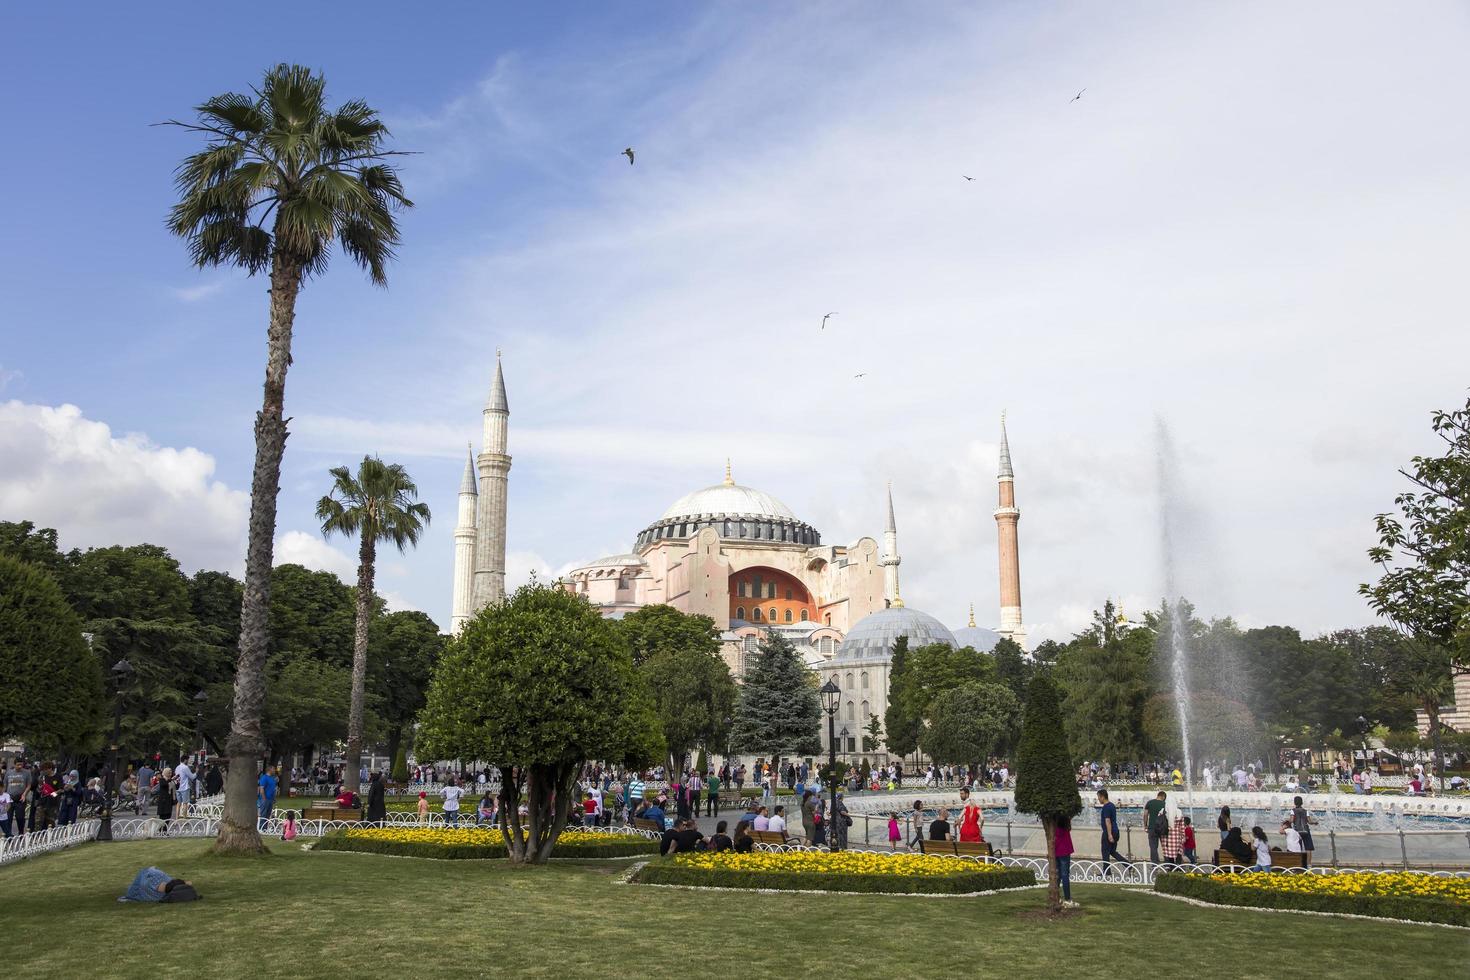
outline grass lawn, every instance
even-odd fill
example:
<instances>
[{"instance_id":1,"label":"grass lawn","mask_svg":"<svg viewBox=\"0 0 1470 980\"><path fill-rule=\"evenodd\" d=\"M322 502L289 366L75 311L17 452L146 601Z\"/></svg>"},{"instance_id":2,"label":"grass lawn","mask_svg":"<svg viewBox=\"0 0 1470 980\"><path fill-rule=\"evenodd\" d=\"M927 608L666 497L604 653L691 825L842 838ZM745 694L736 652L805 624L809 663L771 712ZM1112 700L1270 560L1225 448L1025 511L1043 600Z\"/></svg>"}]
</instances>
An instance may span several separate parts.
<instances>
[{"instance_id":1,"label":"grass lawn","mask_svg":"<svg viewBox=\"0 0 1470 980\"><path fill-rule=\"evenodd\" d=\"M211 858L207 840L91 844L0 868L7 934L40 942L36 956L15 961L11 974L58 976L156 977L174 975L286 977L369 974L400 976L580 976L618 962L696 968L702 976L756 975L770 967L786 977L840 966L840 976L933 977L969 966L990 977L1073 977L1090 962L1108 976L1279 977L1285 972L1312 975L1320 957L1338 949L1353 975L1439 978L1456 975L1470 949L1470 933L1429 927L1202 908L1103 886L1075 888L1086 915L1053 924L1016 915L1041 903L1039 890L974 899L694 892L613 884L631 862L559 862L546 868L513 870L500 861L437 861L338 853L310 853L276 842L273 856L256 860ZM151 863L193 880L205 898L192 905L128 905L115 902L137 870Z\"/></svg>"}]
</instances>

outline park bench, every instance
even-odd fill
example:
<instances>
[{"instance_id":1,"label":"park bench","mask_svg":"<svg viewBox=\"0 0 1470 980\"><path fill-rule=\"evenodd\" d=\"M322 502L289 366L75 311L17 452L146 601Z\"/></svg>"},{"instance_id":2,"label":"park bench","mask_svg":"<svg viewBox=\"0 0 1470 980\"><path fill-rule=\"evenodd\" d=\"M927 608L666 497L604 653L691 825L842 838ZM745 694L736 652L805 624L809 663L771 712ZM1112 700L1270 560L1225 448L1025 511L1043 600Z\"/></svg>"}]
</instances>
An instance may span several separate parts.
<instances>
[{"instance_id":1,"label":"park bench","mask_svg":"<svg viewBox=\"0 0 1470 980\"><path fill-rule=\"evenodd\" d=\"M800 838L789 836L782 831L756 830L749 830L748 834L756 844L781 845L800 842Z\"/></svg>"},{"instance_id":2,"label":"park bench","mask_svg":"<svg viewBox=\"0 0 1470 980\"><path fill-rule=\"evenodd\" d=\"M342 808L334 801L314 801L303 809L303 819L312 820L362 821L364 812L363 808Z\"/></svg>"},{"instance_id":3,"label":"park bench","mask_svg":"<svg viewBox=\"0 0 1470 980\"><path fill-rule=\"evenodd\" d=\"M634 818L633 825L636 830L648 831L662 834L666 829L661 821L642 818Z\"/></svg>"},{"instance_id":4,"label":"park bench","mask_svg":"<svg viewBox=\"0 0 1470 980\"><path fill-rule=\"evenodd\" d=\"M1272 868L1306 868L1305 854L1301 852L1290 852L1271 849ZM1243 861L1237 858L1228 851L1217 849L1214 854L1214 863L1218 866L1224 868L1249 868L1254 866L1254 859Z\"/></svg>"},{"instance_id":5,"label":"park bench","mask_svg":"<svg viewBox=\"0 0 1470 980\"><path fill-rule=\"evenodd\" d=\"M717 795L719 803L723 806L734 806L739 805L742 801L742 794L738 789L730 790L721 789Z\"/></svg>"},{"instance_id":6,"label":"park bench","mask_svg":"<svg viewBox=\"0 0 1470 980\"><path fill-rule=\"evenodd\" d=\"M988 841L965 841L951 840L937 841L923 839L919 841L921 852L925 854L938 854L942 855L987 857L994 856L993 848Z\"/></svg>"}]
</instances>

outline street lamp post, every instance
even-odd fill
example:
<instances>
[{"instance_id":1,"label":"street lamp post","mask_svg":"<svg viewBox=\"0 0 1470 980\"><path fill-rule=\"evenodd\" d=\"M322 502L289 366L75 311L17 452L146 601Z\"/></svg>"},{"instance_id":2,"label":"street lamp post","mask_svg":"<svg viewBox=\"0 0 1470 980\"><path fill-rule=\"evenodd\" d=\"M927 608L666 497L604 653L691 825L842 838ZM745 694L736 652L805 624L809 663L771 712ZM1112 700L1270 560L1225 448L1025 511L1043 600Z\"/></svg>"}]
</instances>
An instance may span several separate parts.
<instances>
[{"instance_id":1,"label":"street lamp post","mask_svg":"<svg viewBox=\"0 0 1470 980\"><path fill-rule=\"evenodd\" d=\"M112 827L112 816L118 759L123 695L127 681L134 670L126 659L119 659L111 669L111 677L115 685L114 723L110 747L110 757L103 789L103 802L100 824L96 840L104 842L113 840Z\"/></svg>"},{"instance_id":2,"label":"street lamp post","mask_svg":"<svg viewBox=\"0 0 1470 980\"><path fill-rule=\"evenodd\" d=\"M840 689L833 679L829 679L819 690L828 717L829 741L829 774L831 803L829 813L828 843L830 852L836 850L837 789L836 766L836 741L835 720L841 693Z\"/></svg>"}]
</instances>

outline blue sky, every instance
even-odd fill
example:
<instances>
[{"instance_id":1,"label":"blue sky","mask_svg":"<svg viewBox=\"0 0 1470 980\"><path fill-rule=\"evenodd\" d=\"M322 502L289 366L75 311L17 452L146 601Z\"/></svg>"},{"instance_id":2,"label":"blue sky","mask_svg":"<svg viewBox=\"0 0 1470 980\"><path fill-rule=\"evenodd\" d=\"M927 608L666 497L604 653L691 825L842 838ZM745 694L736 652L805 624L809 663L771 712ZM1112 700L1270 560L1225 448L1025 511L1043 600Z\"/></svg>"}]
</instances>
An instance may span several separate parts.
<instances>
[{"instance_id":1,"label":"blue sky","mask_svg":"<svg viewBox=\"0 0 1470 980\"><path fill-rule=\"evenodd\" d=\"M1018 476L1026 617L1034 637L1065 637L1108 595L1136 608L1161 594L1156 419L1165 418L1177 447L1184 587L1207 613L1320 630L1369 620L1359 598L1373 514L1391 503L1397 466L1432 447L1428 412L1464 402L1470 344L1462 286L1470 196L1463 108L1470 27L1463 5L1243 4L1217 9L1095 4L749 4L360 5L349 16L324 5L262 5L242 23L190 5L10 11L0 105L15 142L0 164L9 192L0 261L0 517L56 525L68 547L147 539L170 547L190 567L241 567L244 503L263 360L264 284L226 270L196 271L164 228L174 164L195 145L185 133L151 126L218 92L244 89L277 60L323 69L334 101L360 96L383 111L408 159L403 251L385 292L342 261L302 294L288 397L292 428L278 523L282 556L350 573L350 544L319 542L310 513L330 468L374 451L409 466L437 517L418 552L385 564L381 585L395 601L447 621L454 490L500 346L512 404L511 573L548 572L619 550L684 491L717 481L729 455L741 481L776 494L835 543L882 531L882 484L895 483L908 600L958 626L970 601L983 622L996 617L993 505L997 415L1008 407Z\"/></svg>"}]
</instances>

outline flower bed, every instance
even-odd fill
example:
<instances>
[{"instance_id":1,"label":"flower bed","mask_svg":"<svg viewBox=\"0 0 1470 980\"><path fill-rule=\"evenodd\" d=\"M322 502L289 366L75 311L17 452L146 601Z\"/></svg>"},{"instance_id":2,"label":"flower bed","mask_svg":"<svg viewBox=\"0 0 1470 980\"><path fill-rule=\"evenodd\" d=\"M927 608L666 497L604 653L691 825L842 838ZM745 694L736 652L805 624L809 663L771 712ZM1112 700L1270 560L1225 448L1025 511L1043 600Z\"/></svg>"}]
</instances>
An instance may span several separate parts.
<instances>
[{"instance_id":1,"label":"flower bed","mask_svg":"<svg viewBox=\"0 0 1470 980\"><path fill-rule=\"evenodd\" d=\"M1296 874L1279 872L1214 875L1171 873L1156 877L1155 891L1214 903L1246 907L1349 914L1463 926L1470 926L1470 879L1437 877L1416 872L1346 872L1334 874Z\"/></svg>"},{"instance_id":2,"label":"flower bed","mask_svg":"<svg viewBox=\"0 0 1470 980\"><path fill-rule=\"evenodd\" d=\"M864 852L758 852L739 854L728 852L678 854L666 861L650 862L632 879L638 883L735 888L913 894L959 894L1035 885L1033 871L957 858L926 855L886 855Z\"/></svg>"},{"instance_id":3,"label":"flower bed","mask_svg":"<svg viewBox=\"0 0 1470 980\"><path fill-rule=\"evenodd\" d=\"M365 827L340 830L324 836L314 846L314 850L329 850L444 859L496 859L508 856L505 840L499 829L425 827ZM555 858L611 858L657 853L659 842L641 836L565 831L558 838L551 855Z\"/></svg>"}]
</instances>

